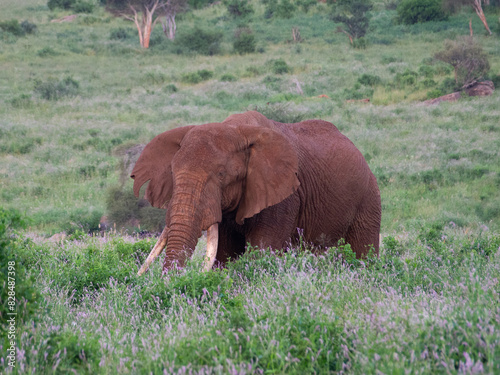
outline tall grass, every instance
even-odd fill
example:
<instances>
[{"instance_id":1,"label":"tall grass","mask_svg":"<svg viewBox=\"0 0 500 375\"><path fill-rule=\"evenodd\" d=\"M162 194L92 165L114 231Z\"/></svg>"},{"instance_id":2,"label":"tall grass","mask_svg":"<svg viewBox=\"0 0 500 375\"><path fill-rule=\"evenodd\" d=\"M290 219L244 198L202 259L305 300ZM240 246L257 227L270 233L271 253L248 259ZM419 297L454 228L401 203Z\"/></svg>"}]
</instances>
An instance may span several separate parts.
<instances>
[{"instance_id":1,"label":"tall grass","mask_svg":"<svg viewBox=\"0 0 500 375\"><path fill-rule=\"evenodd\" d=\"M83 236L61 245L49 243L37 236L31 236L18 259L31 269L43 294L37 323L24 326L18 341L19 352L16 373L63 373L74 370L80 373L267 373L398 372L427 373L445 372L494 373L499 371L500 345L497 330L500 265L500 237L478 230L470 232L451 224L445 227L427 225L385 238L380 258L357 262L348 246L331 249L316 257L302 248L290 248L281 256L265 250L248 250L246 254L225 268L200 274L201 257L193 261L183 270L171 271L162 278L159 261L143 277L134 276L152 242L112 236L101 238Z\"/></svg>"}]
</instances>

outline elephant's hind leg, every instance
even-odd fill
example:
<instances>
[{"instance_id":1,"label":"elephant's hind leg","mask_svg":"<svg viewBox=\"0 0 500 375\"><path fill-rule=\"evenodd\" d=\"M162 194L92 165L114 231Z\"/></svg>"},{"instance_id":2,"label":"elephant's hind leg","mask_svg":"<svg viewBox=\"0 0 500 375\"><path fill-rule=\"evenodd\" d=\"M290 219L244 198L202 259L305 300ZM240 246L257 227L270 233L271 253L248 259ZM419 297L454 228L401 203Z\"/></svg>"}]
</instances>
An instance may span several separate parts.
<instances>
[{"instance_id":1,"label":"elephant's hind leg","mask_svg":"<svg viewBox=\"0 0 500 375\"><path fill-rule=\"evenodd\" d=\"M356 219L347 232L345 240L351 247L355 253L357 258L363 258L367 256L371 248L372 250L372 255L378 256L379 250L379 231L376 227L374 222L373 225L367 225L367 219L361 215Z\"/></svg>"},{"instance_id":2,"label":"elephant's hind leg","mask_svg":"<svg viewBox=\"0 0 500 375\"><path fill-rule=\"evenodd\" d=\"M381 211L381 205L379 192L377 191L366 197L348 231L345 238L346 242L350 244L352 249L356 254L357 259L366 257L371 249L373 249L372 254L378 256L379 250Z\"/></svg>"}]
</instances>

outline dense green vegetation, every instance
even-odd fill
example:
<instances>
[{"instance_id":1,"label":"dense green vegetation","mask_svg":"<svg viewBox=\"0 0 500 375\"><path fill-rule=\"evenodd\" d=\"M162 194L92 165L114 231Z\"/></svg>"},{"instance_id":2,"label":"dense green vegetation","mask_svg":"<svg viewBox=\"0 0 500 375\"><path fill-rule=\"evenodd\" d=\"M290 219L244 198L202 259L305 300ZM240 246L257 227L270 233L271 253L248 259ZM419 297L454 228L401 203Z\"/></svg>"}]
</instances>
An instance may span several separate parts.
<instances>
[{"instance_id":1,"label":"dense green vegetation","mask_svg":"<svg viewBox=\"0 0 500 375\"><path fill-rule=\"evenodd\" d=\"M252 249L225 269L200 273L202 243L196 257L185 269L161 276L161 266L158 261L146 275L137 278L135 271L154 242L112 235L104 237L86 237L58 244L34 235L19 248L17 259L32 271L44 296L39 305L39 322L25 326L17 344L25 350L17 373L68 373L72 370L82 373L185 373L186 369L195 373L289 373L293 374L346 372L351 373L398 373L406 370L417 373L499 372L500 354L497 319L499 312L500 236L482 232L471 234L452 223L446 226L426 225L412 231L384 237L384 250L380 258L357 261L348 246L332 249L320 256L312 255L305 245L280 255Z\"/></svg>"},{"instance_id":2,"label":"dense green vegetation","mask_svg":"<svg viewBox=\"0 0 500 375\"><path fill-rule=\"evenodd\" d=\"M421 101L457 90L453 66L433 59L446 42L469 34L470 18L476 41L489 61L486 76L500 86L498 3L484 10L494 36L486 37L483 25L471 9L464 8L442 20L410 25L398 22L397 1L374 2L362 43L351 45L343 30L348 26L332 21L332 8L328 4L303 1L228 1L211 5L206 1L190 1L191 11L177 15L177 39L168 41L159 24L154 29L149 49L141 49L134 24L107 13L98 1L69 1L67 10L43 0L16 0L3 5L0 21L0 202L0 259L16 260L18 309L25 308L17 327L18 362L14 373L231 373L327 373L343 371L350 373L449 373L499 372L500 346L498 335L500 260L500 110L498 94L427 107ZM383 207L381 258L362 262L354 260L348 246L332 249L320 257L304 251L305 244L280 256L254 249L225 269L199 273L199 259L161 278L161 262L156 262L146 276L134 276L155 240L129 236L141 228L157 231L162 211L136 205L127 173L131 149L163 131L182 125L221 121L230 114L255 109L278 121L293 122L316 117L333 122L359 147L379 181ZM130 233L118 230L98 236L101 216L115 217ZM79 15L70 22L50 22L75 13ZM9 371L5 362L0 362L0 372ZM2 356L8 343L0 341ZM205 243L199 241L199 258Z\"/></svg>"},{"instance_id":3,"label":"dense green vegetation","mask_svg":"<svg viewBox=\"0 0 500 375\"><path fill-rule=\"evenodd\" d=\"M25 248L26 242L21 241L17 241L12 238L13 231L23 227L25 224L19 213L12 211L8 211L0 208L0 284L1 288L0 321L0 331L3 337L5 333L11 333L9 320L13 318L18 325L28 322L32 319L37 308L37 304L39 297L39 291L33 285L33 274L26 274L26 265L19 255Z\"/></svg>"}]
</instances>

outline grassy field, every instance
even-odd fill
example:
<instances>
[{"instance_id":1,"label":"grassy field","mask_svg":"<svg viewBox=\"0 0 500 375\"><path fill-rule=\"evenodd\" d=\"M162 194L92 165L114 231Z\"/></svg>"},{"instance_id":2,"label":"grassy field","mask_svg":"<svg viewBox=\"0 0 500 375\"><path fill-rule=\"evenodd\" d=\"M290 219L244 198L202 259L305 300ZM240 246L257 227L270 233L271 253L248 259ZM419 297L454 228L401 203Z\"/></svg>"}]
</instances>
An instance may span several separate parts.
<instances>
[{"instance_id":1,"label":"grassy field","mask_svg":"<svg viewBox=\"0 0 500 375\"><path fill-rule=\"evenodd\" d=\"M150 50L142 50L132 23L113 17L98 7L92 14L81 14L72 22L52 22L72 13L48 9L45 0L4 0L0 22L15 19L37 25L36 32L21 37L0 30L0 207L21 211L28 225L9 241L19 268L25 268L39 294L37 308L26 322L17 326L17 373L205 373L299 373L500 373L500 304L500 102L497 90L492 96L430 106L422 104L432 90L442 89L453 75L452 68L431 59L446 40L469 34L469 20L492 65L488 76L498 82L500 59L498 14L486 13L494 35L487 38L477 16L464 10L445 21L407 26L394 23L395 12L376 2L365 49L354 49L329 19L327 5L319 3L306 14L297 12L291 19L263 18L264 6L255 2L255 13L246 23L256 37L256 52L242 55L233 52L234 33L241 21L229 18L223 3L178 16L178 40L197 27L222 33L221 53L211 56L189 53L178 44L166 40L159 25L155 28ZM186 269L160 277L160 261L141 279L134 274L154 242L119 230L100 236L87 235L112 208L112 191L132 192L132 182L122 178L122 152L176 126L217 121L251 108L278 120L320 118L335 123L363 152L380 185L383 206L381 258L358 262L347 247L332 249L319 258L302 249L290 249L281 257L255 250L224 269L200 274L196 258ZM291 29L298 26L303 42L293 44ZM48 238L61 231L69 235L62 243ZM0 360L1 371L10 371L4 358ZM2 341L0 349L3 356L8 342ZM370 103L348 100L370 98Z\"/></svg>"}]
</instances>

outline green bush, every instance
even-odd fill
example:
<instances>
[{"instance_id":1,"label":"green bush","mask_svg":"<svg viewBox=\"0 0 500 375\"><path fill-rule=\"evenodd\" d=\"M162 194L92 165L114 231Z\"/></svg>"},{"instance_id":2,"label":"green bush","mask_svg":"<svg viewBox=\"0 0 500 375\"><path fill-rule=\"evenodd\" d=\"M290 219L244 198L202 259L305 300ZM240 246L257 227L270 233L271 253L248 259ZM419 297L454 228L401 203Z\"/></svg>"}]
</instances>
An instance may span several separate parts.
<instances>
[{"instance_id":1,"label":"green bush","mask_svg":"<svg viewBox=\"0 0 500 375\"><path fill-rule=\"evenodd\" d=\"M57 8L67 10L72 10L78 13L92 13L94 9L94 3L90 1L78 0L49 0L47 3L48 9L53 10Z\"/></svg>"},{"instance_id":2,"label":"green bush","mask_svg":"<svg viewBox=\"0 0 500 375\"><path fill-rule=\"evenodd\" d=\"M78 95L79 91L79 82L75 80L69 76L65 78L60 80L53 78L49 78L47 81L35 80L34 88L34 92L44 99L49 100L58 100L64 97L69 96L74 96Z\"/></svg>"},{"instance_id":3,"label":"green bush","mask_svg":"<svg viewBox=\"0 0 500 375\"><path fill-rule=\"evenodd\" d=\"M413 24L431 21L439 21L446 20L447 16L443 9L441 0L402 0L397 7L397 22L405 24Z\"/></svg>"},{"instance_id":4,"label":"green bush","mask_svg":"<svg viewBox=\"0 0 500 375\"><path fill-rule=\"evenodd\" d=\"M421 227L419 232L418 239L424 243L434 246L442 240L443 236L443 231L444 225L440 222L432 222Z\"/></svg>"},{"instance_id":5,"label":"green bush","mask_svg":"<svg viewBox=\"0 0 500 375\"><path fill-rule=\"evenodd\" d=\"M402 87L415 85L417 81L418 75L419 74L415 72L408 69L405 72L396 74L394 80L396 87Z\"/></svg>"},{"instance_id":6,"label":"green bush","mask_svg":"<svg viewBox=\"0 0 500 375\"><path fill-rule=\"evenodd\" d=\"M201 78L204 81L212 78L214 74L213 71L210 71L206 69L201 69L203 70L198 70L197 73Z\"/></svg>"},{"instance_id":7,"label":"green bush","mask_svg":"<svg viewBox=\"0 0 500 375\"><path fill-rule=\"evenodd\" d=\"M380 77L378 76L367 74L363 74L362 76L358 78L357 82L363 85L368 86L375 86L381 84L382 81Z\"/></svg>"},{"instance_id":8,"label":"green bush","mask_svg":"<svg viewBox=\"0 0 500 375\"><path fill-rule=\"evenodd\" d=\"M188 52L212 56L220 53L221 51L220 45L223 37L223 33L219 31L202 29L196 26L194 29L184 31L179 33L174 42L176 48L176 52L180 54Z\"/></svg>"},{"instance_id":9,"label":"green bush","mask_svg":"<svg viewBox=\"0 0 500 375\"><path fill-rule=\"evenodd\" d=\"M262 70L255 66L250 66L246 68L245 71L244 75L247 77L255 77L260 75L262 74Z\"/></svg>"},{"instance_id":10,"label":"green bush","mask_svg":"<svg viewBox=\"0 0 500 375\"><path fill-rule=\"evenodd\" d=\"M496 74L498 75L493 75L489 77L488 78L493 82L494 86L496 89L500 88L500 74Z\"/></svg>"},{"instance_id":11,"label":"green bush","mask_svg":"<svg viewBox=\"0 0 500 375\"><path fill-rule=\"evenodd\" d=\"M443 80L439 86L439 90L444 94L448 94L456 91L460 89L460 87L453 78L449 77L448 77Z\"/></svg>"},{"instance_id":12,"label":"green bush","mask_svg":"<svg viewBox=\"0 0 500 375\"><path fill-rule=\"evenodd\" d=\"M125 241L120 237L107 237L105 241L90 236L82 232L76 232L67 238L68 241L77 241L82 242L75 252L75 247L63 248L57 253L57 261L49 267L45 264L39 264L39 258L32 259L34 254L45 255L47 250L35 244L26 255L33 268L37 263L39 268L48 267L43 271L47 273L57 288L66 291L68 296L71 296L72 303L80 303L85 297L93 294L109 284L111 279L119 283L128 284L133 281L130 275L134 275L138 267L138 263L142 263L155 242L155 238L148 238L131 243Z\"/></svg>"},{"instance_id":13,"label":"green bush","mask_svg":"<svg viewBox=\"0 0 500 375\"><path fill-rule=\"evenodd\" d=\"M251 30L247 28L241 28L236 30L235 35L235 40L233 43L233 47L235 52L241 55L248 53L254 53L256 49L256 42L255 37Z\"/></svg>"},{"instance_id":14,"label":"green bush","mask_svg":"<svg viewBox=\"0 0 500 375\"><path fill-rule=\"evenodd\" d=\"M165 83L167 81L167 77L164 73L160 72L151 71L144 74L143 78L143 82L147 85L157 85Z\"/></svg>"},{"instance_id":15,"label":"green bush","mask_svg":"<svg viewBox=\"0 0 500 375\"><path fill-rule=\"evenodd\" d=\"M13 231L17 228L21 228L25 226L25 222L18 212L6 210L0 207L0 285L1 289L0 319L0 329L3 338L3 332L9 332L10 325L9 320L14 317L15 324L12 326L19 328L21 324L30 320L37 309L37 305L40 297L39 292L35 289L33 277L27 275L25 266L20 255L23 243L13 236ZM16 313L16 315L9 315L9 313Z\"/></svg>"},{"instance_id":16,"label":"green bush","mask_svg":"<svg viewBox=\"0 0 500 375\"><path fill-rule=\"evenodd\" d=\"M182 82L190 84L196 84L201 82L212 78L213 76L213 72L205 69L196 72L186 73L182 75L181 80Z\"/></svg>"},{"instance_id":17,"label":"green bush","mask_svg":"<svg viewBox=\"0 0 500 375\"><path fill-rule=\"evenodd\" d=\"M433 77L435 73L434 69L431 66L427 65L423 65L421 66L420 66L418 71L421 76L428 78L433 78Z\"/></svg>"},{"instance_id":18,"label":"green bush","mask_svg":"<svg viewBox=\"0 0 500 375\"><path fill-rule=\"evenodd\" d=\"M130 29L121 27L111 30L110 35L110 39L113 40L122 40L129 39L135 37L132 33Z\"/></svg>"},{"instance_id":19,"label":"green bush","mask_svg":"<svg viewBox=\"0 0 500 375\"><path fill-rule=\"evenodd\" d=\"M269 66L272 73L281 75L282 74L291 73L292 70L286 62L286 61L281 58L279 59L275 59L269 60L266 64Z\"/></svg>"},{"instance_id":20,"label":"green bush","mask_svg":"<svg viewBox=\"0 0 500 375\"><path fill-rule=\"evenodd\" d=\"M223 3L227 8L228 12L232 17L237 18L247 17L254 13L254 10L251 4L248 0L224 0Z\"/></svg>"},{"instance_id":21,"label":"green bush","mask_svg":"<svg viewBox=\"0 0 500 375\"><path fill-rule=\"evenodd\" d=\"M315 0L297 0L296 3L302 10L304 13L308 13L309 10L313 7L317 5L319 3Z\"/></svg>"},{"instance_id":22,"label":"green bush","mask_svg":"<svg viewBox=\"0 0 500 375\"><path fill-rule=\"evenodd\" d=\"M48 8L51 10L53 10L57 8L64 9L71 9L72 5L77 1L75 0L49 0L47 3Z\"/></svg>"},{"instance_id":23,"label":"green bush","mask_svg":"<svg viewBox=\"0 0 500 375\"><path fill-rule=\"evenodd\" d=\"M72 7L73 10L77 13L92 13L94 10L94 5L93 3L79 0L77 1L76 1Z\"/></svg>"},{"instance_id":24,"label":"green bush","mask_svg":"<svg viewBox=\"0 0 500 375\"><path fill-rule=\"evenodd\" d=\"M228 275L227 270L216 269L210 272L203 273L196 269L173 278L170 283L173 290L188 297L196 299L200 299L204 296L211 298L216 292L221 298L221 293L227 295L229 289L231 288L233 281Z\"/></svg>"},{"instance_id":25,"label":"green bush","mask_svg":"<svg viewBox=\"0 0 500 375\"><path fill-rule=\"evenodd\" d=\"M268 19L274 17L286 19L292 18L297 8L296 3L289 0L267 0L263 1L266 6L264 17ZM308 3L304 1L304 6L308 9Z\"/></svg>"},{"instance_id":26,"label":"green bush","mask_svg":"<svg viewBox=\"0 0 500 375\"><path fill-rule=\"evenodd\" d=\"M372 97L374 93L374 89L370 87L362 86L359 82L355 83L352 88L350 88L344 89L343 94L346 100L358 100L370 98Z\"/></svg>"},{"instance_id":27,"label":"green bush","mask_svg":"<svg viewBox=\"0 0 500 375\"><path fill-rule=\"evenodd\" d=\"M162 91L166 93L174 93L178 91L178 88L173 84L168 84L162 88Z\"/></svg>"},{"instance_id":28,"label":"green bush","mask_svg":"<svg viewBox=\"0 0 500 375\"><path fill-rule=\"evenodd\" d=\"M16 36L24 36L26 33L26 31L16 19L11 19L13 20L9 20L0 22L0 28L2 31L10 33Z\"/></svg>"},{"instance_id":29,"label":"green bush","mask_svg":"<svg viewBox=\"0 0 500 375\"><path fill-rule=\"evenodd\" d=\"M234 75L226 73L221 76L220 81L225 82L233 82L237 81L237 77L234 76Z\"/></svg>"},{"instance_id":30,"label":"green bush","mask_svg":"<svg viewBox=\"0 0 500 375\"><path fill-rule=\"evenodd\" d=\"M181 80L182 82L190 84L196 84L202 82L202 79L197 72L194 72L190 73L186 73L182 75Z\"/></svg>"},{"instance_id":31,"label":"green bush","mask_svg":"<svg viewBox=\"0 0 500 375\"><path fill-rule=\"evenodd\" d=\"M36 32L37 30L37 25L32 23L27 20L23 20L20 25L26 34L32 34Z\"/></svg>"},{"instance_id":32,"label":"green bush","mask_svg":"<svg viewBox=\"0 0 500 375\"><path fill-rule=\"evenodd\" d=\"M422 87L427 88L433 87L437 85L436 81L435 81L432 79L424 79L424 80L420 82L420 84Z\"/></svg>"},{"instance_id":33,"label":"green bush","mask_svg":"<svg viewBox=\"0 0 500 375\"><path fill-rule=\"evenodd\" d=\"M72 303L80 303L85 296L92 294L108 284L111 278L121 283L130 283L130 277L137 269L136 260L140 253L146 252L151 246L149 242L141 247L136 253L124 255L116 251L113 247L114 243L98 246L98 244L86 239L84 235L73 236L73 239L84 242L84 244L77 253L68 250L60 254L61 260L55 267L48 271L52 280L54 280L55 286L67 291L68 296L72 296Z\"/></svg>"},{"instance_id":34,"label":"green bush","mask_svg":"<svg viewBox=\"0 0 500 375\"><path fill-rule=\"evenodd\" d=\"M37 51L37 55L44 58L47 57L51 57L59 55L59 52L58 52L51 47L49 46L47 46Z\"/></svg>"},{"instance_id":35,"label":"green bush","mask_svg":"<svg viewBox=\"0 0 500 375\"><path fill-rule=\"evenodd\" d=\"M403 249L397 240L392 236L385 236L382 241L384 245L385 251L385 256L388 257L394 257L402 255L403 251Z\"/></svg>"},{"instance_id":36,"label":"green bush","mask_svg":"<svg viewBox=\"0 0 500 375\"><path fill-rule=\"evenodd\" d=\"M262 81L262 83L264 83L268 89L275 91L280 91L282 86L283 80L281 77L279 77L272 75L267 75Z\"/></svg>"},{"instance_id":37,"label":"green bush","mask_svg":"<svg viewBox=\"0 0 500 375\"><path fill-rule=\"evenodd\" d=\"M97 16L89 15L84 15L86 16L79 17L77 22L81 25L85 25L87 26L104 23L107 23L111 20L108 18L102 18ZM79 12L82 13L84 12Z\"/></svg>"},{"instance_id":38,"label":"green bush","mask_svg":"<svg viewBox=\"0 0 500 375\"><path fill-rule=\"evenodd\" d=\"M353 40L352 46L357 49L364 49L366 48L368 44L366 38L364 37L360 37L358 38Z\"/></svg>"}]
</instances>

